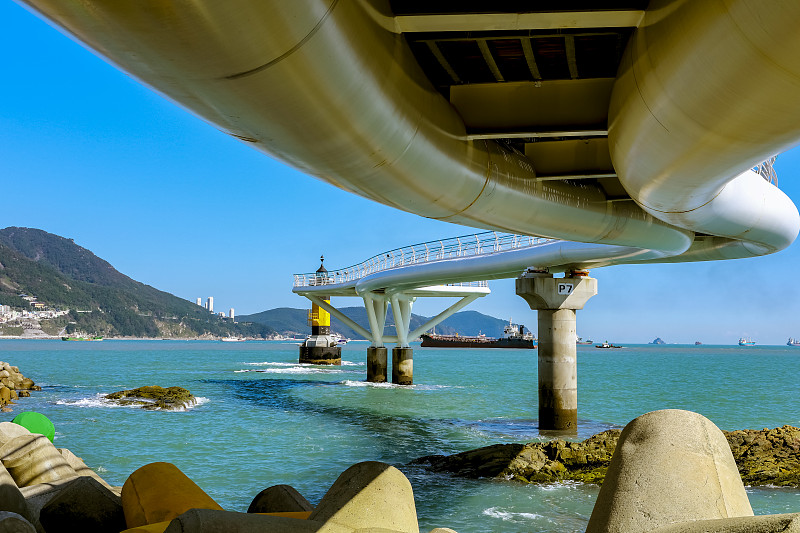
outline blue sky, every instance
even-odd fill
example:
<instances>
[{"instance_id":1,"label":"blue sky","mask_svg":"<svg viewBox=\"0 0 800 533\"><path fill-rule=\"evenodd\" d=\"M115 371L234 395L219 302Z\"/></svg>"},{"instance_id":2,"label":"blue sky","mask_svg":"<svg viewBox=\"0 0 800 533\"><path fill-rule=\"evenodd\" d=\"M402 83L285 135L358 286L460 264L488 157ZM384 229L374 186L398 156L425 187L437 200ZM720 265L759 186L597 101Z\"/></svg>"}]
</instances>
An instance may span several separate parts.
<instances>
[{"instance_id":1,"label":"blue sky","mask_svg":"<svg viewBox=\"0 0 800 533\"><path fill-rule=\"evenodd\" d=\"M214 296L217 311L234 307L239 315L279 307L306 307L308 301L291 293L292 273L315 270L323 253L330 268L354 264L382 251L419 242L471 233L470 228L426 219L365 200L303 174L234 140L128 77L15 3L0 3L2 65L0 102L0 226L36 227L75 240L130 277L189 300ZM578 315L578 333L584 337L615 342L648 342L659 336L668 342L733 344L742 334L754 337L759 344L783 344L789 336L800 337L800 305L794 277L800 256L797 242L783 252L762 258L711 263L609 267L592 271L600 291ZM514 280L491 281L492 293L467 308L535 327L535 314L514 292ZM800 167L800 150L795 149L777 158L780 186L797 204L800 191L795 175ZM428 299L415 303L414 312L432 316L444 308L445 302ZM329 206L329 223L320 229L315 204ZM359 299L341 299L335 306L360 305Z\"/></svg>"}]
</instances>

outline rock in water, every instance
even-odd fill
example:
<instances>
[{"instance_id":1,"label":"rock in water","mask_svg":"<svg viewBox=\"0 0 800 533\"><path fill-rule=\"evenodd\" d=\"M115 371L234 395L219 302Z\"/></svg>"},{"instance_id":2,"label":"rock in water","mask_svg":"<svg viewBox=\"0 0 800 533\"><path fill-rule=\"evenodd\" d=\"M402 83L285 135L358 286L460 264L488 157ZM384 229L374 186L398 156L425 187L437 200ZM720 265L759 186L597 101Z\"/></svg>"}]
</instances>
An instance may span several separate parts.
<instances>
[{"instance_id":1,"label":"rock in water","mask_svg":"<svg viewBox=\"0 0 800 533\"><path fill-rule=\"evenodd\" d=\"M788 425L779 428L756 430L741 430L725 433L728 442L744 483L750 485L772 485L800 487L800 429Z\"/></svg>"},{"instance_id":2,"label":"rock in water","mask_svg":"<svg viewBox=\"0 0 800 533\"><path fill-rule=\"evenodd\" d=\"M113 400L122 405L141 405L143 409L157 410L155 409L170 410L183 410L192 406L198 402L191 392L184 388L175 386L166 388L158 386L145 386L138 388L111 393L105 396L106 399Z\"/></svg>"},{"instance_id":3,"label":"rock in water","mask_svg":"<svg viewBox=\"0 0 800 533\"><path fill-rule=\"evenodd\" d=\"M523 444L497 444L448 456L437 455L418 458L411 464L425 464L433 471L450 473L469 478L492 477L528 482L552 482L566 480L602 484L619 437L621 430L609 430L593 436L582 442L568 442L561 440ZM748 485L771 485L800 487L800 428L784 426L780 428L724 432L743 482Z\"/></svg>"},{"instance_id":4,"label":"rock in water","mask_svg":"<svg viewBox=\"0 0 800 533\"><path fill-rule=\"evenodd\" d=\"M448 472L467 477L497 477L527 482L549 482L565 480L572 480L601 484L620 435L620 430L608 430L581 442L568 442L561 440L523 444L498 444L449 456L429 456L414 460L415 464L428 464L432 471Z\"/></svg>"}]
</instances>

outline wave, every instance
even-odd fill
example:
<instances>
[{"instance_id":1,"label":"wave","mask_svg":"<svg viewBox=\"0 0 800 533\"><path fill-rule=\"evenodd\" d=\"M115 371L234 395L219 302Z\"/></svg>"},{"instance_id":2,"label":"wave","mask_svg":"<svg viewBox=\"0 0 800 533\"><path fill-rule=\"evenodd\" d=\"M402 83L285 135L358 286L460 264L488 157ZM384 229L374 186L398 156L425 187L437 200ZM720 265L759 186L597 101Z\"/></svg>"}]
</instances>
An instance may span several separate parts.
<instances>
[{"instance_id":1,"label":"wave","mask_svg":"<svg viewBox=\"0 0 800 533\"><path fill-rule=\"evenodd\" d=\"M92 397L81 398L76 400L68 400L62 399L55 402L58 405L62 405L85 408L119 408L142 409L142 404L133 404L121 405L113 400L106 399L104 393L99 393ZM159 409L159 411L167 411L184 412L209 402L210 398L200 397L195 397L196 402L193 405L185 406L179 409Z\"/></svg>"},{"instance_id":2,"label":"wave","mask_svg":"<svg viewBox=\"0 0 800 533\"><path fill-rule=\"evenodd\" d=\"M246 365L259 366L314 366L312 365L303 363L281 362L272 362L267 361L263 362L248 362L242 363Z\"/></svg>"},{"instance_id":3,"label":"wave","mask_svg":"<svg viewBox=\"0 0 800 533\"><path fill-rule=\"evenodd\" d=\"M279 367L316 367L317 365L307 363L289 362L275 362L266 361L262 362L245 362L241 364L252 366ZM365 366L365 362L357 362L342 360L341 362L341 366ZM331 366L337 366L336 364Z\"/></svg>"},{"instance_id":4,"label":"wave","mask_svg":"<svg viewBox=\"0 0 800 533\"><path fill-rule=\"evenodd\" d=\"M448 389L452 386L444 385L400 385L388 382L378 383L363 381L346 380L339 383L346 386L355 387L393 388L405 390L407 389L412 390L433 390Z\"/></svg>"},{"instance_id":5,"label":"wave","mask_svg":"<svg viewBox=\"0 0 800 533\"><path fill-rule=\"evenodd\" d=\"M573 489L585 486L583 482L572 480L562 480L538 485L539 490L546 491L552 491L565 489Z\"/></svg>"},{"instance_id":6,"label":"wave","mask_svg":"<svg viewBox=\"0 0 800 533\"><path fill-rule=\"evenodd\" d=\"M517 522L522 521L519 519L530 520L541 518L544 516L534 513L514 512L508 511L504 511L497 507L492 507L484 510L481 514L495 518L499 518L505 521L513 521Z\"/></svg>"},{"instance_id":7,"label":"wave","mask_svg":"<svg viewBox=\"0 0 800 533\"><path fill-rule=\"evenodd\" d=\"M247 369L235 370L234 373L243 373L250 372L276 374L327 374L352 373L352 371L348 371L335 368L321 368L310 365L305 365L296 364L287 367L256 369Z\"/></svg>"}]
</instances>

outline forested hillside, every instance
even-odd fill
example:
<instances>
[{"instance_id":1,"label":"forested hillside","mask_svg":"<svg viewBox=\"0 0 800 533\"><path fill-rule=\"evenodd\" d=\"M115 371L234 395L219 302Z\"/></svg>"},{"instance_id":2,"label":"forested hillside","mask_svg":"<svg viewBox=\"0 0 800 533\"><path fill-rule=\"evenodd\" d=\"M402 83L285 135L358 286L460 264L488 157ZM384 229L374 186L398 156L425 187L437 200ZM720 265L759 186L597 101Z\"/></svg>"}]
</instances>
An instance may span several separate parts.
<instances>
[{"instance_id":1,"label":"forested hillside","mask_svg":"<svg viewBox=\"0 0 800 533\"><path fill-rule=\"evenodd\" d=\"M190 302L134 280L117 271L113 266L71 240L36 229L10 227L0 230L0 303L27 310L29 304L19 294L31 295L51 308L71 309L69 315L54 320L64 322L68 332L81 331L91 334L110 336L162 337L192 337L204 335L223 336L234 335L262 337L275 332L267 325L225 320Z\"/></svg>"}]
</instances>

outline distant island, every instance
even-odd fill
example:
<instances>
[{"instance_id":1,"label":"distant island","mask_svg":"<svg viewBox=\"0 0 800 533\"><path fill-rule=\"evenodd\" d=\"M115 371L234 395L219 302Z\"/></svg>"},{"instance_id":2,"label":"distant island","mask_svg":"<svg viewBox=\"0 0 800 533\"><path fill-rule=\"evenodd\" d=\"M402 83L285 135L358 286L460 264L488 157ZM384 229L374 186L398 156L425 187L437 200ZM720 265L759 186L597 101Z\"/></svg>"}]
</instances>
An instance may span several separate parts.
<instances>
[{"instance_id":1,"label":"distant island","mask_svg":"<svg viewBox=\"0 0 800 533\"><path fill-rule=\"evenodd\" d=\"M662 338L658 337L654 339L650 344L658 345L662 345L667 343L661 339Z\"/></svg>"}]
</instances>

